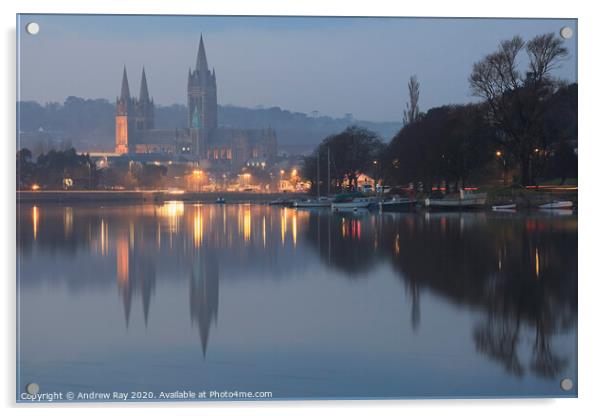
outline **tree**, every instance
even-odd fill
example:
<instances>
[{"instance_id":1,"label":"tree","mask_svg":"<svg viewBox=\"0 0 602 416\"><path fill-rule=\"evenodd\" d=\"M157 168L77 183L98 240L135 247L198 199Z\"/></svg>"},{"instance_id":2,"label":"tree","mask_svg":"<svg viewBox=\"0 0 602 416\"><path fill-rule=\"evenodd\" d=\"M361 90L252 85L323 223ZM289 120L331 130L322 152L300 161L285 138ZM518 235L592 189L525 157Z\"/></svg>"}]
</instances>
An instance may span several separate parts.
<instances>
[{"instance_id":1,"label":"tree","mask_svg":"<svg viewBox=\"0 0 602 416\"><path fill-rule=\"evenodd\" d=\"M28 188L32 185L35 173L35 163L32 162L32 154L30 150L25 148L18 151L16 155L17 185L16 183L17 188Z\"/></svg>"},{"instance_id":2,"label":"tree","mask_svg":"<svg viewBox=\"0 0 602 416\"><path fill-rule=\"evenodd\" d=\"M483 121L481 105L467 105L465 106L445 106L431 109L418 120L403 127L388 146L383 159L386 182L392 184L422 183L428 192L434 184L439 184L444 181L448 184L455 184L456 188L464 185L466 181L473 180L481 174L492 155L491 132L491 128Z\"/></svg>"},{"instance_id":3,"label":"tree","mask_svg":"<svg viewBox=\"0 0 602 416\"><path fill-rule=\"evenodd\" d=\"M406 103L406 108L403 115L403 124L404 126L417 121L420 116L420 113L418 105L420 84L419 83L416 75L412 75L408 84L409 97L410 99L409 103Z\"/></svg>"},{"instance_id":4,"label":"tree","mask_svg":"<svg viewBox=\"0 0 602 416\"><path fill-rule=\"evenodd\" d=\"M88 154L83 155L77 154L76 150L72 148L64 151L51 150L47 153L39 156L36 165L36 178L39 184L47 186L49 188L59 189L63 187L63 180L67 178L72 179L74 188L87 189L94 189L97 185L99 177L99 173L94 163L90 158Z\"/></svg>"},{"instance_id":5,"label":"tree","mask_svg":"<svg viewBox=\"0 0 602 416\"><path fill-rule=\"evenodd\" d=\"M317 190L316 186L319 181L321 194L329 190L341 191L345 186L357 189L359 173L375 174L384 145L376 133L366 129L355 126L350 126L342 132L328 137L317 147L311 155L305 158L302 172L304 177L311 181L313 191ZM317 180L318 162L320 166L320 176ZM331 186L328 185L329 168L330 170ZM328 156L330 152L330 168L328 164Z\"/></svg>"},{"instance_id":6,"label":"tree","mask_svg":"<svg viewBox=\"0 0 602 416\"><path fill-rule=\"evenodd\" d=\"M554 33L538 35L526 43L520 36L502 42L498 50L474 64L469 80L473 95L483 98L488 108L487 120L499 130L500 134L496 135L498 142L519 162L521 185L531 185L533 181L532 165L535 154L545 149L547 144L543 132L543 121L545 113L544 101L553 94L557 83L550 74L568 54L568 50L562 45L562 40L556 37ZM526 52L528 64L525 70L519 70L520 52Z\"/></svg>"},{"instance_id":7,"label":"tree","mask_svg":"<svg viewBox=\"0 0 602 416\"><path fill-rule=\"evenodd\" d=\"M167 168L164 166L152 164L144 164L138 169L134 169L133 174L136 179L138 184L143 187L149 189L157 189L161 188L164 183L164 180L167 174Z\"/></svg>"}]
</instances>

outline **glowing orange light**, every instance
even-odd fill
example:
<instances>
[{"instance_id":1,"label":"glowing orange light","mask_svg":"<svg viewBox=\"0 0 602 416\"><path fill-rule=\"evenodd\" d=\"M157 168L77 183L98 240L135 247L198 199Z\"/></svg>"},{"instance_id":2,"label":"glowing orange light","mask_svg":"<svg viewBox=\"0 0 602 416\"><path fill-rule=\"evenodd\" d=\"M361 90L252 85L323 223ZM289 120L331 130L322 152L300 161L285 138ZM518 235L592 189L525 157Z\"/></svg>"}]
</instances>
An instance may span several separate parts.
<instances>
[{"instance_id":1,"label":"glowing orange light","mask_svg":"<svg viewBox=\"0 0 602 416\"><path fill-rule=\"evenodd\" d=\"M499 157L503 156L502 155L502 152L499 150L496 151L496 156Z\"/></svg>"},{"instance_id":2,"label":"glowing orange light","mask_svg":"<svg viewBox=\"0 0 602 416\"><path fill-rule=\"evenodd\" d=\"M38 184L34 184L31 186L31 190L34 191L36 191L40 189L40 186Z\"/></svg>"}]
</instances>

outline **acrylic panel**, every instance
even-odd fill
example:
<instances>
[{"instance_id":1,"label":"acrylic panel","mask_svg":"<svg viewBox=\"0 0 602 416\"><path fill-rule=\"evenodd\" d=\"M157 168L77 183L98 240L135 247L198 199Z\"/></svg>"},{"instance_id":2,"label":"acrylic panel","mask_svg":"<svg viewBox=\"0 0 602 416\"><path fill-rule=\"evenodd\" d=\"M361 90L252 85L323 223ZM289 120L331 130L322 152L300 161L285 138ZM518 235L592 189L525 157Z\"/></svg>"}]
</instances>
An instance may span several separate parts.
<instances>
[{"instance_id":1,"label":"acrylic panel","mask_svg":"<svg viewBox=\"0 0 602 416\"><path fill-rule=\"evenodd\" d=\"M17 402L62 402L351 399L577 397L577 19L275 17L269 16L17 15Z\"/></svg>"}]
</instances>

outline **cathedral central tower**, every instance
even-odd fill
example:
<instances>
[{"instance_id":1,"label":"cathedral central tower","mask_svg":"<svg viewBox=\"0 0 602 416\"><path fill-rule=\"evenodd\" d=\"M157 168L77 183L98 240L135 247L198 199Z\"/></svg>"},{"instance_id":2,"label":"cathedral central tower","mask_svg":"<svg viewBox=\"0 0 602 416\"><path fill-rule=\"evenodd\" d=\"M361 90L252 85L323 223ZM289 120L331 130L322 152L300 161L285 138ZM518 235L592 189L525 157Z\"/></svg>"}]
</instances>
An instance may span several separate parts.
<instances>
[{"instance_id":1,"label":"cathedral central tower","mask_svg":"<svg viewBox=\"0 0 602 416\"><path fill-rule=\"evenodd\" d=\"M201 34L197 53L195 70L189 70L188 77L187 91L188 101L188 126L190 130L194 154L202 158L206 158L207 145L207 141L213 130L217 128L217 92L215 70L209 71L203 40Z\"/></svg>"}]
</instances>

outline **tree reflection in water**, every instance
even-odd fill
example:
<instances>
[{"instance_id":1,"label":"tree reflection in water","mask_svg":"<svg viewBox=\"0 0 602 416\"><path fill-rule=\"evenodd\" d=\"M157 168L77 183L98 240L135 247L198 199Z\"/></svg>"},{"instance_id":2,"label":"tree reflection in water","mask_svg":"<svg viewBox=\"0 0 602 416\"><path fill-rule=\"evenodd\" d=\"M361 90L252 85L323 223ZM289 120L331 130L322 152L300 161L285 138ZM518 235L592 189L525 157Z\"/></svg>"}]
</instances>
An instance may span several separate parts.
<instances>
[{"instance_id":1,"label":"tree reflection in water","mask_svg":"<svg viewBox=\"0 0 602 416\"><path fill-rule=\"evenodd\" d=\"M577 312L577 216L559 217L517 214L513 215L481 213L401 214L355 213L340 215L314 213L310 218L306 237L318 251L321 258L351 279L370 276L370 270L383 260L389 261L405 285L411 298L411 325L415 331L420 323L420 291L425 288L456 304L480 308L485 315L474 328L473 337L477 350L503 365L508 372L521 377L527 371L518 349L519 343L530 343L532 353L528 367L535 375L547 378L556 377L568 363L568 357L559 356L550 346L551 337L566 332L576 324ZM361 234L349 231L361 228Z\"/></svg>"}]
</instances>

